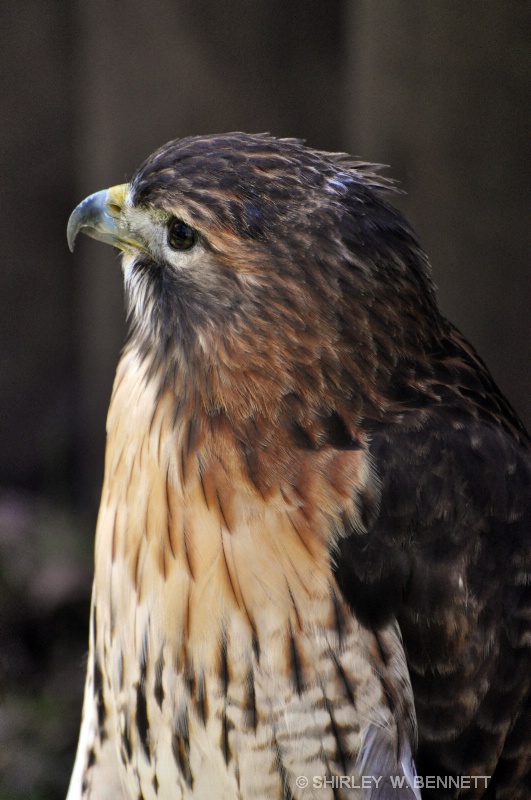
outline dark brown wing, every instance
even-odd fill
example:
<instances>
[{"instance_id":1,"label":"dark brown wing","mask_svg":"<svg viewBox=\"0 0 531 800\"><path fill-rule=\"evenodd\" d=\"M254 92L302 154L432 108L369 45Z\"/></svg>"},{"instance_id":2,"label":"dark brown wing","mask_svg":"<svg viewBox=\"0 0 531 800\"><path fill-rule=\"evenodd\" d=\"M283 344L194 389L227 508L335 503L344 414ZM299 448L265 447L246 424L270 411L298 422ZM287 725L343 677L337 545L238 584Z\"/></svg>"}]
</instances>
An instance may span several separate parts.
<instances>
[{"instance_id":1,"label":"dark brown wing","mask_svg":"<svg viewBox=\"0 0 531 800\"><path fill-rule=\"evenodd\" d=\"M381 486L380 508L364 534L354 531L340 542L336 578L347 600L365 625L376 627L396 615L401 628L414 692L419 731L417 770L419 776L492 775L487 797L531 798L531 455L527 435L473 350L452 330L442 346L438 364L431 364L430 379L411 387L410 397L404 398L403 412L387 423L374 423L368 430L369 449ZM461 796L456 788L424 793L426 797L448 798Z\"/></svg>"}]
</instances>

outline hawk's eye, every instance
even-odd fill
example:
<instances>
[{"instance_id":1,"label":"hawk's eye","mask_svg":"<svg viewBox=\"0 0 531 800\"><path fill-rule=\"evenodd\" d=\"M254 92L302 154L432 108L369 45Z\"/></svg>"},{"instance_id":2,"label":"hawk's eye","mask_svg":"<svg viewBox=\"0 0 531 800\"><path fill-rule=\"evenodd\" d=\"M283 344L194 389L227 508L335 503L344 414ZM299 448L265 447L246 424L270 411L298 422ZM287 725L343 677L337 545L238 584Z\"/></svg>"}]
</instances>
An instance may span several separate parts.
<instances>
[{"instance_id":1,"label":"hawk's eye","mask_svg":"<svg viewBox=\"0 0 531 800\"><path fill-rule=\"evenodd\" d=\"M191 249L195 244L197 240L196 232L186 223L182 220L178 218L173 218L170 222L168 228L168 243L171 248L175 250L183 251Z\"/></svg>"}]
</instances>

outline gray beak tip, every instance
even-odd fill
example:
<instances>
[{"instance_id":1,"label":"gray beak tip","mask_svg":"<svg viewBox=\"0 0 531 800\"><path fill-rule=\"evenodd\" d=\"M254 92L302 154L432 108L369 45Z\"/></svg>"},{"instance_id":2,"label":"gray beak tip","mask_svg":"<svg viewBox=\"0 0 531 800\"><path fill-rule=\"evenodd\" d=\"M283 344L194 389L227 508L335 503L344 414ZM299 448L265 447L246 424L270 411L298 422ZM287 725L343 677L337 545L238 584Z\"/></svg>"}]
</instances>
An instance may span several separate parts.
<instances>
[{"instance_id":1,"label":"gray beak tip","mask_svg":"<svg viewBox=\"0 0 531 800\"><path fill-rule=\"evenodd\" d=\"M67 227L67 239L68 245L70 252L74 252L75 242L77 237L78 229L73 219L74 214L72 214L69 219Z\"/></svg>"},{"instance_id":2,"label":"gray beak tip","mask_svg":"<svg viewBox=\"0 0 531 800\"><path fill-rule=\"evenodd\" d=\"M91 195L83 200L73 211L68 221L67 228L67 240L70 251L73 252L76 239L80 231L93 238L112 243L116 241L116 228L115 221L108 214L106 204L108 190L102 190Z\"/></svg>"}]
</instances>

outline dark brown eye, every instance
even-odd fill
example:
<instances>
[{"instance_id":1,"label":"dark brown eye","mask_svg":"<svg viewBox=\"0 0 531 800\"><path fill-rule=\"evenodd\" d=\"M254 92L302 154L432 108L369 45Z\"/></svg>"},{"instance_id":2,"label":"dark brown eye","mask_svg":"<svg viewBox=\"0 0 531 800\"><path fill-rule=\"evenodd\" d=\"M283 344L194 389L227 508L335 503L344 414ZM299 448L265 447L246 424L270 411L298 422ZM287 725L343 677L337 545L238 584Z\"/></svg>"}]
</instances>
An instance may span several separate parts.
<instances>
[{"instance_id":1,"label":"dark brown eye","mask_svg":"<svg viewBox=\"0 0 531 800\"><path fill-rule=\"evenodd\" d=\"M182 220L174 217L170 222L168 228L168 244L173 250L183 251L191 249L195 244L197 240L197 234L189 225Z\"/></svg>"}]
</instances>

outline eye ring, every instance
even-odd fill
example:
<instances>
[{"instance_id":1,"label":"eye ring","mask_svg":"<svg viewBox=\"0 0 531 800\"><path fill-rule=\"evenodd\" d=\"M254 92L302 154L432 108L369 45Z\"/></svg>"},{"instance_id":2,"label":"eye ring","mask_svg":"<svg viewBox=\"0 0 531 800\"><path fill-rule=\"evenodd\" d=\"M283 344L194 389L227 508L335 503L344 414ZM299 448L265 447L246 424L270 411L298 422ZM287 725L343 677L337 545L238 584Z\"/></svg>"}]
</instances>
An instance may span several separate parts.
<instances>
[{"instance_id":1,"label":"eye ring","mask_svg":"<svg viewBox=\"0 0 531 800\"><path fill-rule=\"evenodd\" d=\"M177 251L186 251L191 249L197 243L197 234L191 226L179 218L172 218L169 223L167 240L170 248Z\"/></svg>"}]
</instances>

